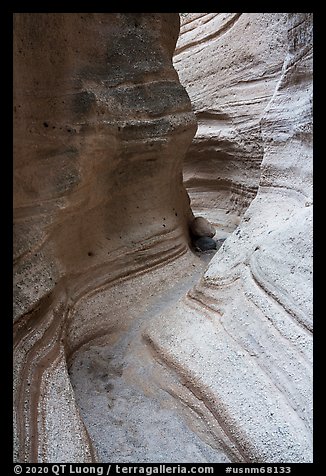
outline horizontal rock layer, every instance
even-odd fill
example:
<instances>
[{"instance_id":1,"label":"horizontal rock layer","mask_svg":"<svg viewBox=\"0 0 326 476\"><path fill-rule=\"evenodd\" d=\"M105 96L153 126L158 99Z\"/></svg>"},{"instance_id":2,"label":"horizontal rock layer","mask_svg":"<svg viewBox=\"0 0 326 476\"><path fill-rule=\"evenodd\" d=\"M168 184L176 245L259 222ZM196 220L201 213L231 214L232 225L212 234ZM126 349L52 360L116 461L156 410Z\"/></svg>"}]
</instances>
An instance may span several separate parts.
<instances>
[{"instance_id":1,"label":"horizontal rock layer","mask_svg":"<svg viewBox=\"0 0 326 476\"><path fill-rule=\"evenodd\" d=\"M67 371L67 363L76 350L92 339L110 333L112 325L123 326L124 322L115 322L113 309L120 304L107 297L111 312L105 317L95 311L94 296L118 282L163 266L186 253L189 247L188 222L193 217L182 181L182 163L184 154L196 130L196 122L187 93L180 84L171 60L179 30L178 14L103 13L14 14L14 249L15 415L15 460L22 462L87 462L95 460L96 456L78 411ZM89 306L85 314L82 309L86 300Z\"/></svg>"},{"instance_id":2,"label":"horizontal rock layer","mask_svg":"<svg viewBox=\"0 0 326 476\"><path fill-rule=\"evenodd\" d=\"M174 65L178 72L181 83L187 88L198 122L198 131L186 155L184 170L184 180L194 211L208 218L220 227L225 225L228 232L238 224L235 216L242 216L257 192L260 175L260 167L263 156L263 144L261 134L261 119L280 78L286 47L286 13L198 13L184 15L174 58ZM226 217L225 212L232 213Z\"/></svg>"},{"instance_id":3,"label":"horizontal rock layer","mask_svg":"<svg viewBox=\"0 0 326 476\"><path fill-rule=\"evenodd\" d=\"M191 445L184 454L226 462L310 462L312 458L312 386L311 382L312 338L312 130L312 16L308 14L192 14L184 23L175 58L180 77L190 67L199 80L189 89L200 129L190 149L184 177L195 208L218 225L216 239L234 229L238 215L244 215L236 231L225 241L197 285L187 292L200 259L189 252L188 225L194 220L182 179L182 159L196 131L196 121L186 92L180 84L171 60L178 34L178 15L174 14L14 14L14 349L15 353L14 386L15 462L89 462L111 457L108 448L116 453L114 435L133 421L127 411L134 401L140 416L147 404L153 422L158 408L166 417L167 433L175 427ZM127 399L101 418L91 406L98 399L107 407L120 393ZM96 391L104 386L103 371L115 371L114 390L99 395ZM119 415L120 407L128 420L114 426L111 440L109 419ZM201 56L206 60L207 86L200 68L193 67ZM188 429L170 417L177 411L187 420ZM92 371L98 380L94 386L81 380ZM189 427L200 436L201 443L189 434ZM90 358L90 371L79 366ZM98 442L103 432L109 447ZM90 398L81 393L90 388ZM221 68L214 62L221 56ZM162 403L171 409L164 413ZM212 59L209 74L207 59ZM219 56L213 54L219 44Z\"/></svg>"},{"instance_id":4,"label":"horizontal rock layer","mask_svg":"<svg viewBox=\"0 0 326 476\"><path fill-rule=\"evenodd\" d=\"M206 434L225 451L231 461L238 462L300 463L312 461L312 193L312 14L287 14L287 36L273 36L275 20L284 26L285 14L255 14L256 26L260 25L260 41L266 47L271 37L281 42L279 54L287 47L280 76L274 70L272 82L261 109L260 133L263 157L257 195L245 213L237 229L227 239L210 263L202 279L185 297L182 301L160 316L155 325L149 325L143 335L157 359L167 365L179 379L180 385L171 390L184 402L200 410L206 422ZM246 33L231 45L231 32L245 20L245 15L227 14L229 21L219 35L229 36L230 48L250 51L249 43L259 38ZM188 38L190 52L204 47L208 62L212 55L208 54L210 42L214 43L214 36L206 42L200 40L200 24L198 34L189 29ZM180 43L176 63L182 72L182 57L186 60L187 44ZM192 95L198 108L203 88L198 90L196 102L195 83ZM216 84L207 77L207 87L219 94ZM235 97L239 104L246 95L244 87L241 94ZM217 21L220 15L211 14L207 21ZM265 17L272 19L270 30ZM195 74L201 74L200 68L194 68ZM198 39L191 44L191 34ZM237 68L242 69L242 63L237 61ZM254 83L259 89L260 81Z\"/></svg>"}]
</instances>

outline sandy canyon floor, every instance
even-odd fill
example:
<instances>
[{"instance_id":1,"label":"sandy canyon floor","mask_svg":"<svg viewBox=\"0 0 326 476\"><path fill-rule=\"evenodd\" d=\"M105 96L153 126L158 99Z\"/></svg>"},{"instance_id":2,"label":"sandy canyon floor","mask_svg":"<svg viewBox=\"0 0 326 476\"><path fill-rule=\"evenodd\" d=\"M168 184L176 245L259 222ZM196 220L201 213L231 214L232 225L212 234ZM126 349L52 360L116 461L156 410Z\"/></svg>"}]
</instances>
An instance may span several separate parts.
<instances>
[{"instance_id":1,"label":"sandy canyon floor","mask_svg":"<svg viewBox=\"0 0 326 476\"><path fill-rule=\"evenodd\" d=\"M160 378L174 379L173 375L165 369L157 362L142 335L143 329L150 323L160 318L160 314L179 301L199 279L216 251L193 254L189 252L176 262L168 265L168 276L174 275L175 279L161 279L150 297L144 290L142 295L135 296L131 286L135 289L137 283L125 283L112 290L112 297L118 293L122 302L133 299L136 312L127 328L104 337L105 344L101 341L90 344L71 361L69 372L78 405L101 462L165 462L169 463L192 462L204 463L211 462L228 462L226 455L201 438L191 427L192 416L188 409L160 386ZM158 379L154 379L159 373L163 375Z\"/></svg>"}]
</instances>

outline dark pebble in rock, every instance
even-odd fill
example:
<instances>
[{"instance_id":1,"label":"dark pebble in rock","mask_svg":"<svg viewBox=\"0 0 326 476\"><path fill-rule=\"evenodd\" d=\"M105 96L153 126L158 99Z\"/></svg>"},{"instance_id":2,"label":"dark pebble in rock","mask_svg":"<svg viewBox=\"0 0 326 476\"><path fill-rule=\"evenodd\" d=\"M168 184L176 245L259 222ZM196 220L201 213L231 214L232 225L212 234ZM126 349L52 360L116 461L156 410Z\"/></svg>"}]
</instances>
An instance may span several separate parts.
<instances>
[{"instance_id":1,"label":"dark pebble in rock","mask_svg":"<svg viewBox=\"0 0 326 476\"><path fill-rule=\"evenodd\" d=\"M194 244L197 249L201 251L216 250L216 243L212 238L208 237L201 237L195 241Z\"/></svg>"}]
</instances>

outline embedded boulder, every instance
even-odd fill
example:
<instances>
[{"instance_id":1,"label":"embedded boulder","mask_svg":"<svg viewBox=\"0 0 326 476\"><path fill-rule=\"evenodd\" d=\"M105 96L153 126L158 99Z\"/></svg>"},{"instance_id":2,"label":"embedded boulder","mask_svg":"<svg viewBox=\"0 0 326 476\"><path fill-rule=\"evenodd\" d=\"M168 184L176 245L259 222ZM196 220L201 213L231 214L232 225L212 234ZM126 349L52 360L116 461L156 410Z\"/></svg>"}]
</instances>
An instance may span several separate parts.
<instances>
[{"instance_id":1,"label":"embedded boulder","mask_svg":"<svg viewBox=\"0 0 326 476\"><path fill-rule=\"evenodd\" d=\"M208 237L212 238L215 235L216 231L213 225L206 219L202 217L195 217L190 224L190 230L192 234L196 237Z\"/></svg>"}]
</instances>

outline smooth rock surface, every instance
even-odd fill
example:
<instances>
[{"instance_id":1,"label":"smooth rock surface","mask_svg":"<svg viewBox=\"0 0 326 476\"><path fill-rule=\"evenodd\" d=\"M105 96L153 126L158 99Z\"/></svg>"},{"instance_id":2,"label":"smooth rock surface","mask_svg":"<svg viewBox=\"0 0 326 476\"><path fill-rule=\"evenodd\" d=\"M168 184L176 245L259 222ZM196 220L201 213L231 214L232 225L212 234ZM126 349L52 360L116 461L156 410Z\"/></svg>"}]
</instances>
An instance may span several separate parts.
<instances>
[{"instance_id":1,"label":"smooth rock surface","mask_svg":"<svg viewBox=\"0 0 326 476\"><path fill-rule=\"evenodd\" d=\"M66 365L76 352L91 340L128 326L128 314L120 320L115 309L121 307L121 299L111 300L110 289L113 283L130 279L153 268L158 270L154 281L161 281L160 267L189 253L189 222L193 217L182 181L182 160L198 126L187 93L180 83L171 61L179 30L179 14L133 13L16 13L14 17L14 357L14 380L15 462L91 462L97 457L77 408ZM95 296L107 289L105 313L98 311L101 300Z\"/></svg>"},{"instance_id":2,"label":"smooth rock surface","mask_svg":"<svg viewBox=\"0 0 326 476\"><path fill-rule=\"evenodd\" d=\"M280 74L271 72L273 86L265 99L259 122L263 153L258 191L235 232L231 234L210 263L202 279L179 303L161 315L159 320L144 331L144 336L160 362L171 368L180 378L179 394L192 400L194 396L205 405L205 417L216 424L209 427L213 438L218 441L232 462L312 463L312 185L312 14L287 14L287 35L273 35L273 23L268 28L266 14L255 14L256 24L261 25L260 36L262 45L278 37L281 44L279 54L286 49ZM224 38L228 33L230 47L241 51L255 41L249 33L231 45L231 29L223 29ZM207 78L207 87L220 94L220 90ZM234 98L239 106L246 91L242 88L242 93ZM279 24L284 25L285 14L277 14ZM205 42L205 55L210 59L209 42ZM182 52L178 55L181 69ZM198 45L198 59L202 45ZM261 82L253 82L258 89ZM198 88L198 102L202 93Z\"/></svg>"},{"instance_id":3,"label":"smooth rock surface","mask_svg":"<svg viewBox=\"0 0 326 476\"><path fill-rule=\"evenodd\" d=\"M199 79L187 85L199 123L199 132L189 149L196 127L196 117L171 61L179 30L178 14L137 13L33 14L14 14L14 460L18 462L128 462L144 460L202 462L311 462L312 456L312 14L192 14L184 24L175 58L181 81L189 72ZM228 236L218 252L191 253L189 227L194 217L182 179L182 161L188 149L185 179L195 212L215 224L217 243Z\"/></svg>"},{"instance_id":4,"label":"smooth rock surface","mask_svg":"<svg viewBox=\"0 0 326 476\"><path fill-rule=\"evenodd\" d=\"M211 221L223 237L234 230L239 223L238 218L242 216L257 193L260 177L264 148L262 137L261 122L281 75L284 59L287 49L287 13L189 13L182 17L181 29L173 61L181 82L186 88L198 121L198 131L186 155L184 170L184 181L191 200L191 205L195 214L203 216Z\"/></svg>"},{"instance_id":5,"label":"smooth rock surface","mask_svg":"<svg viewBox=\"0 0 326 476\"><path fill-rule=\"evenodd\" d=\"M188 254L184 256L164 267L164 277L161 272L159 280L155 269L143 275L121 283L117 282L110 290L98 294L98 310L103 313L108 312L107 296L120 299L121 306L115 310L121 320L126 320L126 314L130 323L124 332L112 330L110 337L104 336L95 343L89 343L82 352L76 352L69 364L69 373L75 392L77 404L99 456L99 461L126 463L130 462L165 463L195 462L199 463L226 462L230 461L223 449L211 444L203 436L196 425L197 414L193 412L186 419L184 408L174 391L162 389L162 382L174 380L169 370L162 368L158 371L150 348L142 338L142 331L149 322L154 322L161 312L176 303L198 279L205 268L205 260L189 259Z\"/></svg>"},{"instance_id":6,"label":"smooth rock surface","mask_svg":"<svg viewBox=\"0 0 326 476\"><path fill-rule=\"evenodd\" d=\"M212 238L215 234L216 232L214 227L209 221L202 217L196 217L190 224L190 230L193 235L197 237L208 237Z\"/></svg>"}]
</instances>

